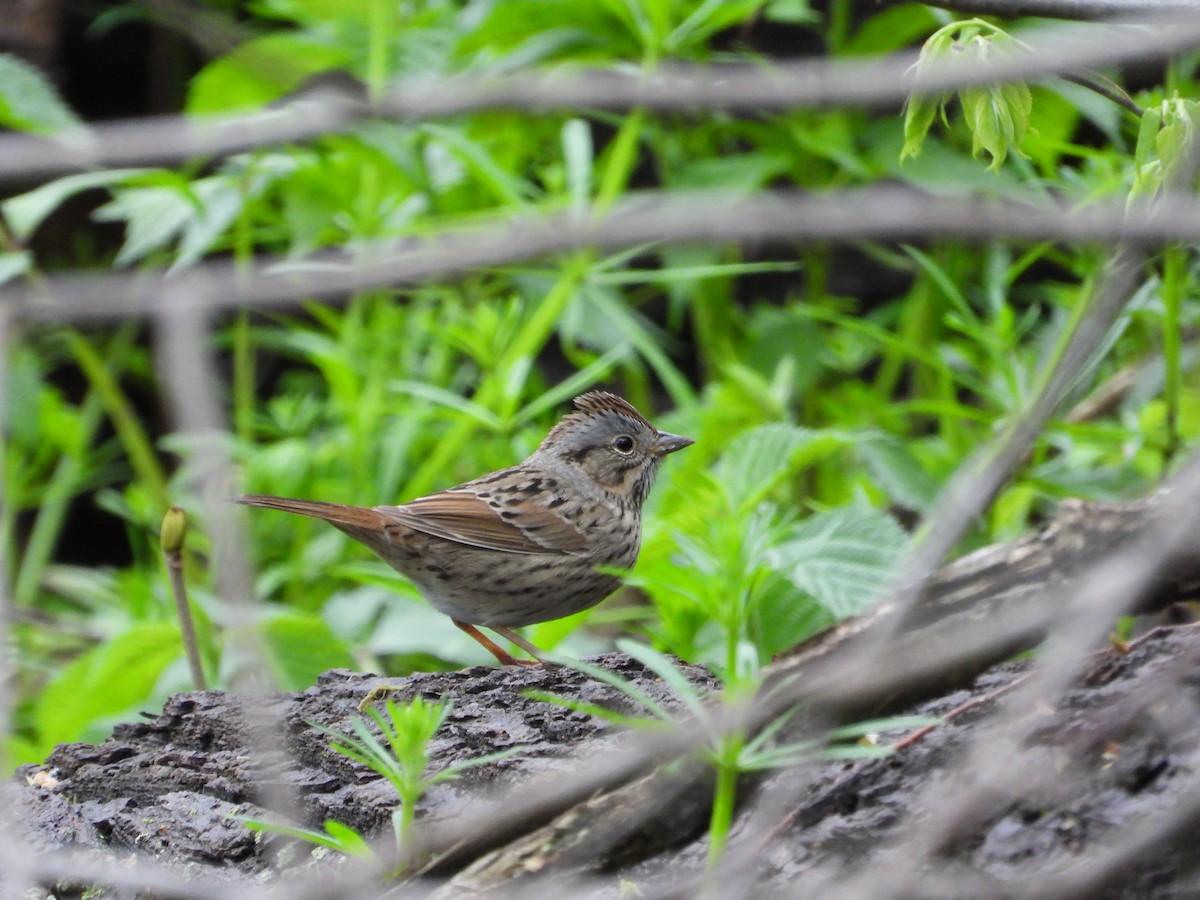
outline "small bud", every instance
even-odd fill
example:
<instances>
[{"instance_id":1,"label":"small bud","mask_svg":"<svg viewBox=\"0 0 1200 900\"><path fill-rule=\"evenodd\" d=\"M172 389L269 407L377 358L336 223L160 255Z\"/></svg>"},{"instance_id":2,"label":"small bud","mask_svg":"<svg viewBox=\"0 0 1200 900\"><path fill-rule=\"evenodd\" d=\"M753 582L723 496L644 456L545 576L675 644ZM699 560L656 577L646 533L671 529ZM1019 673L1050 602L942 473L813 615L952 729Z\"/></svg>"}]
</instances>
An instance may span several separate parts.
<instances>
[{"instance_id":1,"label":"small bud","mask_svg":"<svg viewBox=\"0 0 1200 900\"><path fill-rule=\"evenodd\" d=\"M165 553L171 554L180 552L184 544L187 527L187 520L185 511L180 506L171 506L163 518L160 533L160 542L162 549Z\"/></svg>"}]
</instances>

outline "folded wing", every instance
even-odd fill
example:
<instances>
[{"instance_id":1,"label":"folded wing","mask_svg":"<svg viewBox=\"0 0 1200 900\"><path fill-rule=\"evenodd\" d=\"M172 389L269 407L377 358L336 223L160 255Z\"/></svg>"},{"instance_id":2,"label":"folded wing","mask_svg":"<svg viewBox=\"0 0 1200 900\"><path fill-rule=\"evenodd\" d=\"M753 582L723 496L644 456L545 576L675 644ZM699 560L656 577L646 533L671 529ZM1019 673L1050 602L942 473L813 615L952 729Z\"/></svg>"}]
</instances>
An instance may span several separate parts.
<instances>
[{"instance_id":1,"label":"folded wing","mask_svg":"<svg viewBox=\"0 0 1200 900\"><path fill-rule=\"evenodd\" d=\"M417 531L470 546L511 553L578 553L587 549L588 541L576 525L556 512L524 498L511 498L502 504L482 498L472 491L450 490L414 500L400 506L378 506L374 510Z\"/></svg>"}]
</instances>

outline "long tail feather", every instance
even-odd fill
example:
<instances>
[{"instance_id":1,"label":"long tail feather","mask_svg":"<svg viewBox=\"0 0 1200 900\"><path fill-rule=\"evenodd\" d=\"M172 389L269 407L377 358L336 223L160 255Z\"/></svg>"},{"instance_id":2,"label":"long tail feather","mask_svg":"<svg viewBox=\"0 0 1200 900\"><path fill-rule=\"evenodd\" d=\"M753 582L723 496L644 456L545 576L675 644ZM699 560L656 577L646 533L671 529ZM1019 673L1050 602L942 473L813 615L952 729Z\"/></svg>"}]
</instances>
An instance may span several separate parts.
<instances>
[{"instance_id":1,"label":"long tail feather","mask_svg":"<svg viewBox=\"0 0 1200 900\"><path fill-rule=\"evenodd\" d=\"M341 504L317 501L284 498L267 495L242 495L235 498L235 502L245 505L273 509L324 520L338 526L347 526L360 529L380 529L391 521L373 509Z\"/></svg>"}]
</instances>

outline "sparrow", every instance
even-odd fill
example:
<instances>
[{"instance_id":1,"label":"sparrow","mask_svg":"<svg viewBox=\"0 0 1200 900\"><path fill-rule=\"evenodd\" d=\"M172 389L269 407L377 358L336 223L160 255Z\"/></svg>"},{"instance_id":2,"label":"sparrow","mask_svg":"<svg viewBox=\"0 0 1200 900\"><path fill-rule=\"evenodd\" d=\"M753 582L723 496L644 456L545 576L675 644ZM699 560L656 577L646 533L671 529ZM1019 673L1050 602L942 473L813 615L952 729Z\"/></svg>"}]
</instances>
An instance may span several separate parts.
<instances>
[{"instance_id":1,"label":"sparrow","mask_svg":"<svg viewBox=\"0 0 1200 900\"><path fill-rule=\"evenodd\" d=\"M415 584L425 599L494 655L501 665L535 665L544 660L541 650L512 629L561 618L595 606L621 584L619 576L597 571L598 566L628 569L635 563L641 545L641 511L664 457L695 442L689 438L658 430L626 400L605 391L591 391L574 399L575 408L551 430L531 456L519 464L400 505L365 507L252 494L236 497L238 503L322 519L362 543ZM478 628L486 628L530 653L534 660L517 660Z\"/></svg>"}]
</instances>

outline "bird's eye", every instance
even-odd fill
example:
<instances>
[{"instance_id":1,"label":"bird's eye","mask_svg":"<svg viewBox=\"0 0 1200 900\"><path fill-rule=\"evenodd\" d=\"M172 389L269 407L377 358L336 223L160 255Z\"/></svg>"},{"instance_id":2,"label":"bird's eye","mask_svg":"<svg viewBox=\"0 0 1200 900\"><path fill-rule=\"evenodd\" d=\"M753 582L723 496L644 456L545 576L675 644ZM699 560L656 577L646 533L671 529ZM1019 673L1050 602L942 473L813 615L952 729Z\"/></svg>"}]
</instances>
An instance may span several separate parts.
<instances>
[{"instance_id":1,"label":"bird's eye","mask_svg":"<svg viewBox=\"0 0 1200 900\"><path fill-rule=\"evenodd\" d=\"M621 435L614 439L612 445L614 449L623 454L627 454L631 452L635 445L633 438L627 435Z\"/></svg>"}]
</instances>

